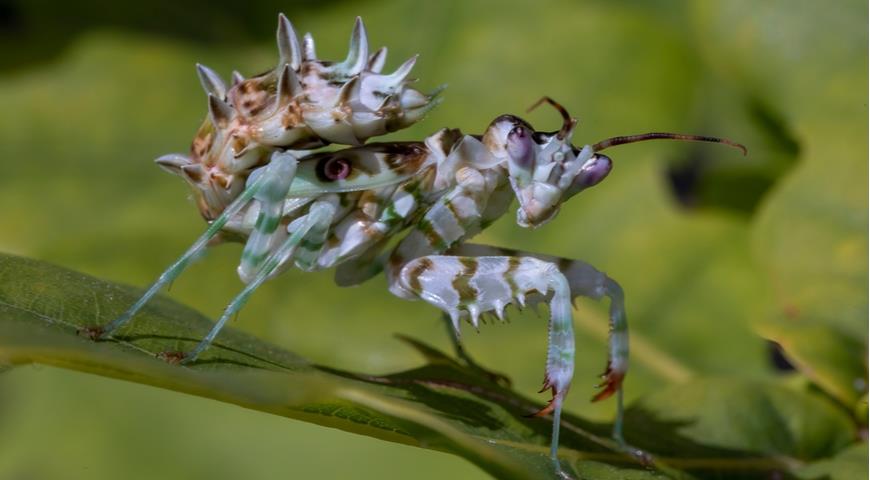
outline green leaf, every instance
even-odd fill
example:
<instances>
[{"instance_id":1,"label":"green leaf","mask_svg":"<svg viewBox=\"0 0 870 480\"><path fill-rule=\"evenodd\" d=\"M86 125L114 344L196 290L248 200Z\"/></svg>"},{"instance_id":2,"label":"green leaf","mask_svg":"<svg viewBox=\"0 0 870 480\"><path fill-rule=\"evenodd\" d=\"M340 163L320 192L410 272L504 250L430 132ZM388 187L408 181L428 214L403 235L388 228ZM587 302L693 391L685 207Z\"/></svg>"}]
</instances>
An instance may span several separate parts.
<instances>
[{"instance_id":1,"label":"green leaf","mask_svg":"<svg viewBox=\"0 0 870 480\"><path fill-rule=\"evenodd\" d=\"M97 343L75 336L77 328L104 322L121 312L135 297L135 291L46 264L3 255L0 260L0 358L11 364L38 362L149 384L392 441L461 454L499 478L536 478L553 469L546 452L547 421L525 419L522 415L535 411L536 405L519 397L508 397L495 386L481 394L474 394L482 380L441 355L437 362L419 370L388 376L362 375L319 367L293 354L229 329L192 367L171 366L153 357L157 352L191 348L206 329L209 320L195 312L165 299L158 299L114 342ZM592 458L617 458L621 457L574 434L578 453L565 449L581 470L587 454ZM584 421L568 428L587 427Z\"/></svg>"},{"instance_id":2,"label":"green leaf","mask_svg":"<svg viewBox=\"0 0 870 480\"><path fill-rule=\"evenodd\" d=\"M810 464L797 472L797 477L804 479L810 479L825 478L831 480L855 480L868 478L868 444L865 442L854 445L844 450L833 458L824 460Z\"/></svg>"},{"instance_id":3,"label":"green leaf","mask_svg":"<svg viewBox=\"0 0 870 480\"><path fill-rule=\"evenodd\" d=\"M855 406L859 398L858 392L866 390L866 369L862 362L855 360L866 356L866 346L858 339L842 334L820 322L815 324L781 321L758 324L759 333L781 345L790 361L798 367L800 371L826 391L846 405Z\"/></svg>"},{"instance_id":4,"label":"green leaf","mask_svg":"<svg viewBox=\"0 0 870 480\"><path fill-rule=\"evenodd\" d=\"M865 88L867 81L867 48L841 48L845 45L867 45L867 28L859 19L867 15L867 2L847 1L833 9L816 1L778 1L762 3L747 1L697 3L698 30L709 40L702 43L707 62L751 98L762 98L794 135L799 163L765 199L753 224L753 249L775 292L776 306L758 326L758 331L781 344L787 355L804 374L851 409L867 388L868 249L867 116ZM733 41L734 31L743 32L740 41Z\"/></svg>"},{"instance_id":5,"label":"green leaf","mask_svg":"<svg viewBox=\"0 0 870 480\"><path fill-rule=\"evenodd\" d=\"M670 387L646 397L632 407L629 416L641 411L653 415L664 424L672 425L687 438L723 448L743 448L773 456L803 460L830 456L852 443L855 433L851 420L834 404L819 396L770 383L738 381L727 378L708 378L694 381L688 384Z\"/></svg>"},{"instance_id":6,"label":"green leaf","mask_svg":"<svg viewBox=\"0 0 870 480\"><path fill-rule=\"evenodd\" d=\"M190 367L169 365L153 357L157 352L191 348L209 325L206 318L165 298L159 298L113 341L96 343L75 335L78 328L108 321L135 299L136 291L51 265L6 255L0 257L0 360L10 364L43 363L161 387L383 439L461 455L498 478L537 478L554 475L546 446L550 428L548 420L524 417L538 406L523 397L492 382L478 370L471 369L418 342L407 340L429 361L424 367L389 375L375 375L342 371L313 364L294 354L230 329L222 333L216 344ZM834 451L849 434L848 419L820 399L810 399L782 389L733 381L722 384L702 384L664 392L630 411L627 429L631 440L657 454L653 465L670 476L682 476L682 468L704 477L705 471L734 469L752 477L786 469L804 458L815 458ZM657 478L659 474L639 468L636 458L616 452L614 443L605 438L607 427L566 414L560 456L566 468L579 478ZM728 411L750 425L762 416L782 427L784 422L792 424L782 435L791 442L786 446L750 440L758 433L735 430L731 436L708 436L710 425L721 425L724 402L711 416L705 394L719 391L729 398L737 395L744 403ZM656 411L670 401L688 407L679 418ZM689 433L664 425L675 420L697 425ZM770 404L770 409L758 408L757 403ZM802 421L812 411L813 422ZM757 396L746 396L747 391L759 391Z\"/></svg>"}]
</instances>

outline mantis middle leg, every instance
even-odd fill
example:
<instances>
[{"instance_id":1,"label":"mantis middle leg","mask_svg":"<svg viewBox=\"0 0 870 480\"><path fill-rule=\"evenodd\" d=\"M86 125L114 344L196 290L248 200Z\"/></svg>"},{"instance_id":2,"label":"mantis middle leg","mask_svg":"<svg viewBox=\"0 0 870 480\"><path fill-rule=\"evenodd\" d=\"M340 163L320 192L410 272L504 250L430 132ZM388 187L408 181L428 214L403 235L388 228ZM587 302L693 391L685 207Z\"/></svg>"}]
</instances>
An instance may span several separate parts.
<instances>
[{"instance_id":1,"label":"mantis middle leg","mask_svg":"<svg viewBox=\"0 0 870 480\"><path fill-rule=\"evenodd\" d=\"M306 264L311 257L306 253L306 245L321 244L335 213L335 208L331 201L316 201L311 205L307 214L290 224L291 233L283 242L263 256L263 260L258 263L256 272L247 278L247 285L227 306L221 316L203 340L192 350L180 356L176 354L170 356L178 359L183 363L187 363L192 361L211 344L228 321L242 308L254 291L268 279L286 262L296 253L303 254L296 262ZM246 258L243 252L243 260L240 269L245 262Z\"/></svg>"}]
</instances>

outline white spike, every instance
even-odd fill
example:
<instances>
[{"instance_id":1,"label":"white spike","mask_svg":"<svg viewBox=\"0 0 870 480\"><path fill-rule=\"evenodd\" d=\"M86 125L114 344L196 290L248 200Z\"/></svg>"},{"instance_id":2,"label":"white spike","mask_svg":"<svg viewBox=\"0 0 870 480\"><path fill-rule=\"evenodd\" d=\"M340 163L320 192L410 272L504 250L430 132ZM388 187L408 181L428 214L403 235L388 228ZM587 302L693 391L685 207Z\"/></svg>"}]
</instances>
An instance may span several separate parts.
<instances>
[{"instance_id":1,"label":"white spike","mask_svg":"<svg viewBox=\"0 0 870 480\"><path fill-rule=\"evenodd\" d=\"M367 66L367 70L376 73L380 73L382 70L385 64L388 51L387 47L382 47L370 56Z\"/></svg>"},{"instance_id":2,"label":"white spike","mask_svg":"<svg viewBox=\"0 0 870 480\"><path fill-rule=\"evenodd\" d=\"M295 73L290 64L285 64L283 69L282 69L279 77L278 90L276 104L279 105L283 105L291 100L300 90L301 86Z\"/></svg>"},{"instance_id":3,"label":"white spike","mask_svg":"<svg viewBox=\"0 0 870 480\"><path fill-rule=\"evenodd\" d=\"M194 184L200 182L205 174L205 170L201 164L189 164L181 167L181 174L185 179Z\"/></svg>"},{"instance_id":4,"label":"white spike","mask_svg":"<svg viewBox=\"0 0 870 480\"><path fill-rule=\"evenodd\" d=\"M292 24L282 12L279 16L277 35L277 41L279 52L279 65L288 64L295 70L299 68L301 61L301 51L298 38Z\"/></svg>"},{"instance_id":5,"label":"white spike","mask_svg":"<svg viewBox=\"0 0 870 480\"><path fill-rule=\"evenodd\" d=\"M316 54L315 43L310 31L303 36L303 60L313 61L317 59Z\"/></svg>"},{"instance_id":6,"label":"white spike","mask_svg":"<svg viewBox=\"0 0 870 480\"><path fill-rule=\"evenodd\" d=\"M460 326L460 315L458 309L453 309L448 312L451 319L451 321L458 339L461 333Z\"/></svg>"},{"instance_id":7,"label":"white spike","mask_svg":"<svg viewBox=\"0 0 870 480\"><path fill-rule=\"evenodd\" d=\"M505 321L504 315L504 311L506 304L499 300L495 300L493 304L494 311L499 320L503 322Z\"/></svg>"},{"instance_id":8,"label":"white spike","mask_svg":"<svg viewBox=\"0 0 870 480\"><path fill-rule=\"evenodd\" d=\"M212 123L216 126L222 128L232 119L235 114L235 112L229 104L209 93L208 99L209 109L209 113Z\"/></svg>"},{"instance_id":9,"label":"white spike","mask_svg":"<svg viewBox=\"0 0 870 480\"><path fill-rule=\"evenodd\" d=\"M391 74L384 76L383 83L394 89L400 86L407 78L417 61L418 55L414 55L406 61Z\"/></svg>"},{"instance_id":10,"label":"white spike","mask_svg":"<svg viewBox=\"0 0 870 480\"><path fill-rule=\"evenodd\" d=\"M226 92L225 84L218 74L211 69L201 64L197 63L196 66L197 72L201 83L206 93L221 99L225 98Z\"/></svg>"},{"instance_id":11,"label":"white spike","mask_svg":"<svg viewBox=\"0 0 870 480\"><path fill-rule=\"evenodd\" d=\"M342 106L349 102L353 99L353 95L354 91L357 87L359 82L359 76L355 76L345 83L340 90L336 98L335 106Z\"/></svg>"},{"instance_id":12,"label":"white spike","mask_svg":"<svg viewBox=\"0 0 870 480\"><path fill-rule=\"evenodd\" d=\"M185 166L191 164L191 160L187 156L176 153L171 153L158 157L155 161L161 168L171 173L180 174L181 169Z\"/></svg>"},{"instance_id":13,"label":"white spike","mask_svg":"<svg viewBox=\"0 0 870 480\"><path fill-rule=\"evenodd\" d=\"M368 59L368 43L367 34L363 23L361 17L357 17L354 26L351 37L348 55L344 61L336 67L348 75L355 75L359 73L364 69Z\"/></svg>"},{"instance_id":14,"label":"white spike","mask_svg":"<svg viewBox=\"0 0 870 480\"><path fill-rule=\"evenodd\" d=\"M516 298L518 303L521 308L524 308L526 304L525 298L525 294L523 292L519 292L516 294Z\"/></svg>"},{"instance_id":15,"label":"white spike","mask_svg":"<svg viewBox=\"0 0 870 480\"><path fill-rule=\"evenodd\" d=\"M442 101L442 97L430 98L428 104L419 107L406 110L402 121L402 125L410 125L420 120L430 111L438 106ZM407 92L412 90L409 89L404 91ZM401 107L405 108L403 102Z\"/></svg>"},{"instance_id":16,"label":"white spike","mask_svg":"<svg viewBox=\"0 0 870 480\"><path fill-rule=\"evenodd\" d=\"M430 97L414 89L408 88L403 91L399 99L402 109L410 109L422 107L426 105L430 102Z\"/></svg>"},{"instance_id":17,"label":"white spike","mask_svg":"<svg viewBox=\"0 0 870 480\"><path fill-rule=\"evenodd\" d=\"M467 309L471 318L471 322L475 329L479 329L480 321L480 311L479 307L475 304L468 304Z\"/></svg>"},{"instance_id":18,"label":"white spike","mask_svg":"<svg viewBox=\"0 0 870 480\"><path fill-rule=\"evenodd\" d=\"M239 72L235 70L232 73L232 85L234 86L239 84L245 80L244 76Z\"/></svg>"}]
</instances>

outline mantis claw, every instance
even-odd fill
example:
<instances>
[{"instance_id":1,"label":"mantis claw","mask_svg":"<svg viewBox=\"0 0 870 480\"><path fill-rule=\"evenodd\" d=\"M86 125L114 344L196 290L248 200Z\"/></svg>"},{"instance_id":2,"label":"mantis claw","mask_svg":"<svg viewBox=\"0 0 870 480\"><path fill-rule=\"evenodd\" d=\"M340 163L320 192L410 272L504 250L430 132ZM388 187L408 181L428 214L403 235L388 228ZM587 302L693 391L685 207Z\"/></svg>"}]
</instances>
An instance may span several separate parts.
<instances>
[{"instance_id":1,"label":"mantis claw","mask_svg":"<svg viewBox=\"0 0 870 480\"><path fill-rule=\"evenodd\" d=\"M94 326L90 327L85 327L81 328L76 331L77 335L94 341L102 340L105 333L104 327L100 326Z\"/></svg>"},{"instance_id":2,"label":"mantis claw","mask_svg":"<svg viewBox=\"0 0 870 480\"><path fill-rule=\"evenodd\" d=\"M164 351L157 354L156 353L156 357L170 364L175 365L190 363L194 358L188 356L185 352L177 351Z\"/></svg>"},{"instance_id":3,"label":"mantis claw","mask_svg":"<svg viewBox=\"0 0 870 480\"><path fill-rule=\"evenodd\" d=\"M620 389L625 376L625 372L615 370L608 366L605 372L601 376L604 380L595 387L603 389L594 396L591 401L595 402L609 398Z\"/></svg>"}]
</instances>

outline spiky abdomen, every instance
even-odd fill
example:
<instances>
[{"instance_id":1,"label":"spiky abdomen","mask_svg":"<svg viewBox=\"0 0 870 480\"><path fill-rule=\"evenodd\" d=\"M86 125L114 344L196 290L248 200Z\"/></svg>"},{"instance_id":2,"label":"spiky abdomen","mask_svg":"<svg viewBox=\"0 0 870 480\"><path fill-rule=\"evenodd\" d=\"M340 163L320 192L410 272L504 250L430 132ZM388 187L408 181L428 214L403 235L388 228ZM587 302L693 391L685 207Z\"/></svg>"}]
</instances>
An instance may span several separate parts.
<instances>
[{"instance_id":1,"label":"spiky abdomen","mask_svg":"<svg viewBox=\"0 0 870 480\"><path fill-rule=\"evenodd\" d=\"M382 48L370 55L365 29L360 19L356 20L347 57L341 62L317 60L313 38L306 33L301 44L289 20L280 14L277 36L279 63L274 69L247 79L235 72L229 88L215 72L201 65L197 67L201 82L207 93L209 114L193 141L189 156L173 155L171 161L163 161L170 156L157 159L161 166L183 177L193 187L202 215L208 219L213 218L239 194L250 171L267 163L271 152L278 149L299 150L317 148L328 144L359 145L371 138L404 128L419 120L437 104L437 92L427 95L408 87L410 73L417 58L412 57L391 74L380 74L386 59L386 48Z\"/></svg>"}]
</instances>

